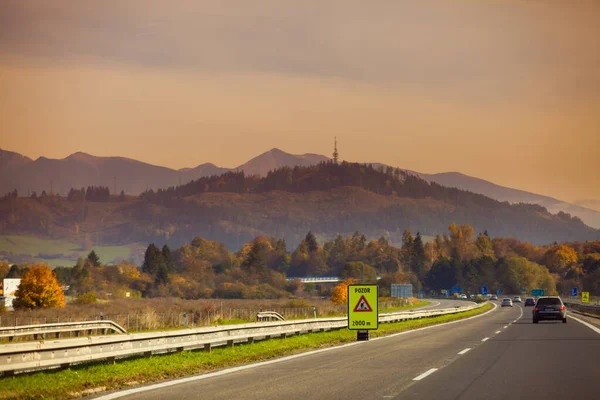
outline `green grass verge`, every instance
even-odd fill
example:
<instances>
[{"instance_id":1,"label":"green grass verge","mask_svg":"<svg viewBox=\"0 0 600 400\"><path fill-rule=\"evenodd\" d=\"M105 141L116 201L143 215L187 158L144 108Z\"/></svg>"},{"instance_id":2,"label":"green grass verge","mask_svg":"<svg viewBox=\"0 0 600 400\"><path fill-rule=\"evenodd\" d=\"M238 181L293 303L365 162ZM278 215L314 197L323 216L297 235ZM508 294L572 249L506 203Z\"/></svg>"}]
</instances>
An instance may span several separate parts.
<instances>
[{"instance_id":1,"label":"green grass verge","mask_svg":"<svg viewBox=\"0 0 600 400\"><path fill-rule=\"evenodd\" d=\"M248 345L237 345L231 348L215 348L209 353L201 351L188 351L164 355L158 355L148 358L138 357L119 361L113 365L102 362L82 365L59 371L46 371L0 379L0 399L54 399L77 398L97 391L118 389L146 383L198 374L229 367L261 361L355 341L356 332L343 329L334 331L301 335L286 338L261 341ZM457 314L388 324L380 324L378 331L371 331L370 336L377 337L456 320L462 319L483 313L492 308L490 303L482 308Z\"/></svg>"},{"instance_id":2,"label":"green grass verge","mask_svg":"<svg viewBox=\"0 0 600 400\"><path fill-rule=\"evenodd\" d=\"M412 309L426 306L430 304L430 302L426 300L422 300L417 304L411 304L403 306L396 307L392 307L380 310L381 312L386 313L394 312Z\"/></svg>"},{"instance_id":3,"label":"green grass verge","mask_svg":"<svg viewBox=\"0 0 600 400\"><path fill-rule=\"evenodd\" d=\"M82 249L80 244L67 239L44 239L33 236L21 235L5 235L0 237L0 250L17 255L23 255L32 257L35 261L46 262L52 266L73 266L76 261L66 258L74 255L85 258L91 249ZM127 260L130 256L134 245L125 245L123 246L92 246L100 258L102 262L111 262L118 258ZM62 257L54 258L43 257L48 254L53 255L62 254ZM9 261L12 261L8 255Z\"/></svg>"}]
</instances>

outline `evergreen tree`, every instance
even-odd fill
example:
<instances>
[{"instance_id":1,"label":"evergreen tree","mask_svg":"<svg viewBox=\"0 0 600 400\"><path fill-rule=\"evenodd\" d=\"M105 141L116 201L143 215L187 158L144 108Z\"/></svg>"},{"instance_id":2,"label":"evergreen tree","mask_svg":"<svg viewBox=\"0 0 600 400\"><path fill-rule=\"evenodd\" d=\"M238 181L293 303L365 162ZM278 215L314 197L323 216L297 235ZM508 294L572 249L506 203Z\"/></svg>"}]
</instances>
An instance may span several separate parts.
<instances>
[{"instance_id":1,"label":"evergreen tree","mask_svg":"<svg viewBox=\"0 0 600 400\"><path fill-rule=\"evenodd\" d=\"M247 256L242 266L249 271L260 273L264 272L267 268L266 261L265 247L264 243L256 240L253 244L250 251Z\"/></svg>"},{"instance_id":2,"label":"evergreen tree","mask_svg":"<svg viewBox=\"0 0 600 400\"><path fill-rule=\"evenodd\" d=\"M161 250L153 243L148 246L148 247L145 253L144 260L142 267L142 271L151 275L155 276L156 272L164 265L166 266Z\"/></svg>"},{"instance_id":3,"label":"evergreen tree","mask_svg":"<svg viewBox=\"0 0 600 400\"><path fill-rule=\"evenodd\" d=\"M162 254L164 262L167 268L167 271L175 271L175 264L173 255L168 245L166 244L165 244L162 249Z\"/></svg>"},{"instance_id":4,"label":"evergreen tree","mask_svg":"<svg viewBox=\"0 0 600 400\"><path fill-rule=\"evenodd\" d=\"M97 267L101 265L101 263L99 257L95 251L93 250L88 254L87 259L94 267Z\"/></svg>"},{"instance_id":5,"label":"evergreen tree","mask_svg":"<svg viewBox=\"0 0 600 400\"><path fill-rule=\"evenodd\" d=\"M416 276L422 279L425 273L425 253L422 238L418 231L412 245L412 254L411 267L412 271L416 274Z\"/></svg>"},{"instance_id":6,"label":"evergreen tree","mask_svg":"<svg viewBox=\"0 0 600 400\"><path fill-rule=\"evenodd\" d=\"M164 263L160 263L156 271L154 279L154 284L157 286L163 284L163 285L169 283L169 271L165 263L163 262Z\"/></svg>"},{"instance_id":7,"label":"evergreen tree","mask_svg":"<svg viewBox=\"0 0 600 400\"><path fill-rule=\"evenodd\" d=\"M309 252L312 253L318 250L319 246L315 236L312 232L313 231L309 231L306 236L305 239L307 243Z\"/></svg>"},{"instance_id":8,"label":"evergreen tree","mask_svg":"<svg viewBox=\"0 0 600 400\"><path fill-rule=\"evenodd\" d=\"M403 260L402 260L404 265L408 266L412 265L413 255L414 242L414 238L410 230L404 230L402 238L402 243L403 243L401 248Z\"/></svg>"}]
</instances>

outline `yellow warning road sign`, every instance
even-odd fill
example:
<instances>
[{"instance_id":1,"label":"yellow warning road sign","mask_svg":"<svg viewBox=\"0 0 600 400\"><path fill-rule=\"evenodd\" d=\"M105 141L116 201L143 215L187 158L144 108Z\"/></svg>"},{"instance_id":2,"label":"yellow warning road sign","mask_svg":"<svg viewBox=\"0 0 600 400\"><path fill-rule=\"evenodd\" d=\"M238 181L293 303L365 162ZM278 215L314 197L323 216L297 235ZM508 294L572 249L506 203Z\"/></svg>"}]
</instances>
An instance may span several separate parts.
<instances>
[{"instance_id":1,"label":"yellow warning road sign","mask_svg":"<svg viewBox=\"0 0 600 400\"><path fill-rule=\"evenodd\" d=\"M348 329L353 330L374 330L378 329L378 285L348 285Z\"/></svg>"},{"instance_id":2,"label":"yellow warning road sign","mask_svg":"<svg viewBox=\"0 0 600 400\"><path fill-rule=\"evenodd\" d=\"M582 303L589 303L590 293L588 292L583 292L581 293L582 297Z\"/></svg>"}]
</instances>

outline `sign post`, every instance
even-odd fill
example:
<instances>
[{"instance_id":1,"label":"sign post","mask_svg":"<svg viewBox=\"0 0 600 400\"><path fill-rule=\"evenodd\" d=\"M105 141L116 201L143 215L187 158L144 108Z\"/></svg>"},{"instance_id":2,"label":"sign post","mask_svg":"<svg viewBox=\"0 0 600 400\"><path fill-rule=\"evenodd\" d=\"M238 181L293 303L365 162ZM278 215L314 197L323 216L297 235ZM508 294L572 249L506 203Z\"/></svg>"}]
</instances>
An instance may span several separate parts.
<instances>
[{"instance_id":1,"label":"sign post","mask_svg":"<svg viewBox=\"0 0 600 400\"><path fill-rule=\"evenodd\" d=\"M483 296L487 295L488 294L488 290L487 286L481 286L480 291Z\"/></svg>"},{"instance_id":2,"label":"sign post","mask_svg":"<svg viewBox=\"0 0 600 400\"><path fill-rule=\"evenodd\" d=\"M590 293L588 292L583 292L581 293L582 297L582 303L589 303L590 295Z\"/></svg>"},{"instance_id":3,"label":"sign post","mask_svg":"<svg viewBox=\"0 0 600 400\"><path fill-rule=\"evenodd\" d=\"M576 297L578 296L578 290L576 287L572 288L571 295L571 296Z\"/></svg>"},{"instance_id":4,"label":"sign post","mask_svg":"<svg viewBox=\"0 0 600 400\"><path fill-rule=\"evenodd\" d=\"M497 289L496 293L499 297L500 296L502 292L501 289Z\"/></svg>"},{"instance_id":5,"label":"sign post","mask_svg":"<svg viewBox=\"0 0 600 400\"><path fill-rule=\"evenodd\" d=\"M532 289L531 295L534 297L541 297L545 295L544 289Z\"/></svg>"},{"instance_id":6,"label":"sign post","mask_svg":"<svg viewBox=\"0 0 600 400\"><path fill-rule=\"evenodd\" d=\"M369 339L369 330L374 330L378 329L378 285L364 285L358 284L348 286L348 330L357 330L357 341L364 341Z\"/></svg>"}]
</instances>

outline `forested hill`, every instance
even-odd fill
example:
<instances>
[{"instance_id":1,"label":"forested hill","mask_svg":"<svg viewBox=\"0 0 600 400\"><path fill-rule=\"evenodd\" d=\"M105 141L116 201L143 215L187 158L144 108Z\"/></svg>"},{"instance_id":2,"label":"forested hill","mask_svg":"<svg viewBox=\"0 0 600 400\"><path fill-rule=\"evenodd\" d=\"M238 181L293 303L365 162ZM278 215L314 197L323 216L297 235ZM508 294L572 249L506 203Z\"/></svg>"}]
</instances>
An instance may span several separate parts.
<instances>
[{"instance_id":1,"label":"forested hill","mask_svg":"<svg viewBox=\"0 0 600 400\"><path fill-rule=\"evenodd\" d=\"M430 237L445 231L451 223L471 224L478 233L486 230L493 236L513 237L539 244L567 241L593 240L600 238L600 232L585 225L579 219L563 213L552 215L539 205L512 205L477 194L431 183L397 169L377 169L362 164L325 162L314 166L288 168L284 167L270 172L265 177L247 176L242 172L232 172L199 179L184 185L143 193L137 198L122 196L91 196L75 190L66 198L47 195L33 199L8 196L0 203L2 234L25 233L55 237L79 238L92 233L94 241L110 244L159 241L179 245L196 236L223 242L228 248L237 250L244 243L260 235L283 237L290 246L297 246L309 229L324 239L361 230L370 238L385 237L393 243L400 243L403 230L410 229Z\"/></svg>"}]
</instances>

